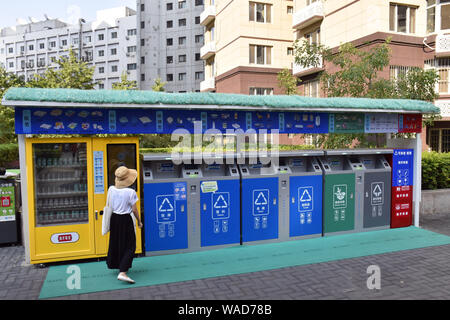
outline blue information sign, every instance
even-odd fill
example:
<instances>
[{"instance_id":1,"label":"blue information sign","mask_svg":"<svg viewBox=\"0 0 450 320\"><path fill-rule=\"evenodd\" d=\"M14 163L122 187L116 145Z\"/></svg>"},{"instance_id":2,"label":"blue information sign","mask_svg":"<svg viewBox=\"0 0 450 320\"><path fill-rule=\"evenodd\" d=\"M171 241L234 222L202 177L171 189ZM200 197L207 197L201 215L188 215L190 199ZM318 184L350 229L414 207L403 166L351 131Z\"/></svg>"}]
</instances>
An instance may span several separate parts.
<instances>
[{"instance_id":1,"label":"blue information sign","mask_svg":"<svg viewBox=\"0 0 450 320\"><path fill-rule=\"evenodd\" d=\"M393 156L392 181L392 187L403 186L412 186L414 181L413 177L414 151L413 149L394 149Z\"/></svg>"}]
</instances>

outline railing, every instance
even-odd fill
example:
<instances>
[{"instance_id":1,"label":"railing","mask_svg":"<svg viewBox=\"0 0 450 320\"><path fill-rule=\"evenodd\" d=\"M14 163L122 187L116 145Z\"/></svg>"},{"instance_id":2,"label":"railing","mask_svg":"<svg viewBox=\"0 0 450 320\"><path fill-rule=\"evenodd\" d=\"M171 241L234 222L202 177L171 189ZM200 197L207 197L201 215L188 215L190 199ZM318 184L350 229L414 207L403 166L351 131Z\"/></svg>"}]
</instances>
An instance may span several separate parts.
<instances>
[{"instance_id":1,"label":"railing","mask_svg":"<svg viewBox=\"0 0 450 320\"><path fill-rule=\"evenodd\" d=\"M324 12L323 3L320 1L316 1L308 6L294 13L293 18L293 29L299 29L303 28L323 19L324 17Z\"/></svg>"},{"instance_id":2,"label":"railing","mask_svg":"<svg viewBox=\"0 0 450 320\"><path fill-rule=\"evenodd\" d=\"M212 56L215 55L216 49L215 41L209 41L211 42L207 42L200 50L200 55L201 59L207 59Z\"/></svg>"}]
</instances>

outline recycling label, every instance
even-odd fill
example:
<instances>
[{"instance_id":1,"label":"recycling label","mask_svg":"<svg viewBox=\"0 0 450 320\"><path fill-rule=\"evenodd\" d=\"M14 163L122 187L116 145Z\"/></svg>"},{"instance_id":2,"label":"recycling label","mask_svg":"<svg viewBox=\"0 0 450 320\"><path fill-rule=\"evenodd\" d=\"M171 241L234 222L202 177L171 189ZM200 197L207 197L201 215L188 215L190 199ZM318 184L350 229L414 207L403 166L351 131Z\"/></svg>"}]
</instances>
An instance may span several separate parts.
<instances>
[{"instance_id":1,"label":"recycling label","mask_svg":"<svg viewBox=\"0 0 450 320\"><path fill-rule=\"evenodd\" d=\"M171 223L176 221L175 204L175 199L174 195L162 195L156 197L157 207L156 205L157 213L157 223Z\"/></svg>"},{"instance_id":2,"label":"recycling label","mask_svg":"<svg viewBox=\"0 0 450 320\"><path fill-rule=\"evenodd\" d=\"M371 184L371 204L372 206L377 205L383 205L384 203L384 182L375 182Z\"/></svg>"},{"instance_id":3,"label":"recycling label","mask_svg":"<svg viewBox=\"0 0 450 320\"><path fill-rule=\"evenodd\" d=\"M230 217L230 194L227 192L224 192L220 193L216 193L212 194L212 219L229 219Z\"/></svg>"},{"instance_id":4,"label":"recycling label","mask_svg":"<svg viewBox=\"0 0 450 320\"><path fill-rule=\"evenodd\" d=\"M253 215L269 215L269 189L265 189L263 190L253 190Z\"/></svg>"},{"instance_id":5,"label":"recycling label","mask_svg":"<svg viewBox=\"0 0 450 320\"><path fill-rule=\"evenodd\" d=\"M298 190L298 208L299 212L304 212L313 211L313 189L312 185L307 187L300 187Z\"/></svg>"}]
</instances>

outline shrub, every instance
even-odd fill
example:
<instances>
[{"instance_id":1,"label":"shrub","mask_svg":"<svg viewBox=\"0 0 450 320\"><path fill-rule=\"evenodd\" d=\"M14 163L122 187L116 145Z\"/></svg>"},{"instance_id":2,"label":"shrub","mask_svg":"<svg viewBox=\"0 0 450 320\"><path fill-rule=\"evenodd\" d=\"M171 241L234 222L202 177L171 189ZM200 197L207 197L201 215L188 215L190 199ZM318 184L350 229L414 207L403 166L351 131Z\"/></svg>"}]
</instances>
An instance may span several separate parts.
<instances>
[{"instance_id":1,"label":"shrub","mask_svg":"<svg viewBox=\"0 0 450 320\"><path fill-rule=\"evenodd\" d=\"M450 188L450 153L424 152L422 158L422 190L428 190L441 189Z\"/></svg>"},{"instance_id":2,"label":"shrub","mask_svg":"<svg viewBox=\"0 0 450 320\"><path fill-rule=\"evenodd\" d=\"M7 164L18 160L19 158L19 154L18 145L16 144L0 144L0 166L3 167L7 166Z\"/></svg>"}]
</instances>

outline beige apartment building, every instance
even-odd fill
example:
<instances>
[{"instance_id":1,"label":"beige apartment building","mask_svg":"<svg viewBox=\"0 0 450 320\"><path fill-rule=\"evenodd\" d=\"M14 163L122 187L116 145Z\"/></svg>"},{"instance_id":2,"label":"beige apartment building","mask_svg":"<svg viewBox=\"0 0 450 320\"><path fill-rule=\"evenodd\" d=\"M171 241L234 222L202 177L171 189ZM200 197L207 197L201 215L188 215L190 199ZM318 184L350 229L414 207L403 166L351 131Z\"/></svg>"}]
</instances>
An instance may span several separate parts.
<instances>
[{"instance_id":1,"label":"beige apartment building","mask_svg":"<svg viewBox=\"0 0 450 320\"><path fill-rule=\"evenodd\" d=\"M205 43L200 52L201 58L205 60L205 80L201 84L201 91L211 91L225 93L258 94L283 94L282 90L277 85L277 73L284 68L291 69L293 61L292 18L295 3L291 0L259 0L255 1L233 0L205 0L205 9L200 18L200 23L205 26Z\"/></svg>"},{"instance_id":2,"label":"beige apartment building","mask_svg":"<svg viewBox=\"0 0 450 320\"><path fill-rule=\"evenodd\" d=\"M278 72L284 68L292 69L292 73L300 79L299 90L300 94L315 97L323 96L320 87L319 78L321 71L331 67L322 62L318 66L304 68L293 63L293 41L297 39L319 43L331 48L338 48L341 44L351 42L357 47L367 49L385 42L386 38L391 37L390 47L392 51L390 66L381 72L381 77L394 78L414 67L435 69L441 78L436 86L439 96L435 103L441 110L442 120L436 121L433 128L427 128L423 143L424 147L443 152L450 152L450 0L292 0L258 0L254 1L242 0L205 0L205 9L200 18L201 24L205 26L205 44L201 50L201 58L205 60L205 80L201 84L201 91L250 94L282 94L276 78Z\"/></svg>"}]
</instances>

